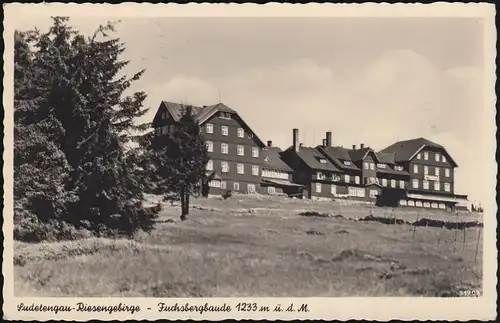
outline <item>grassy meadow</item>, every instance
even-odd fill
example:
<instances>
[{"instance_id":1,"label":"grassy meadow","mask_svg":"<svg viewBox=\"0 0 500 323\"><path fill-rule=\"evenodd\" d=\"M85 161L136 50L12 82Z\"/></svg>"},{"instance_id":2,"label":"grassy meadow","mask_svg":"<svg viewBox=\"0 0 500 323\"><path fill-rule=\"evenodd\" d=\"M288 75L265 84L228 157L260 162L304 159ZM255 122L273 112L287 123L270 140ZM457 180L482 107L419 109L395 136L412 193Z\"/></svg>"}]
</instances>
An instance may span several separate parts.
<instances>
[{"instance_id":1,"label":"grassy meadow","mask_svg":"<svg viewBox=\"0 0 500 323\"><path fill-rule=\"evenodd\" d=\"M290 199L279 197L260 197L234 196L226 200L215 198L192 200L193 207L187 221L179 221L180 207L167 204L158 220L157 228L150 234L140 233L133 240L93 238L69 242L30 244L15 242L15 296L70 296L75 297L106 296L141 297L200 297L293 296L297 297L362 296L459 296L465 292L481 290L482 276L482 239L478 240L479 228L468 228L465 232L431 227L413 227L406 224L388 225L377 222L356 221L370 213L370 206L345 205L341 203ZM453 221L482 221L478 215L458 215L441 211L420 210L418 216ZM396 209L396 217L410 221L416 221L417 210ZM323 212L344 217L307 217L299 215L303 211ZM372 207L371 212L377 216L390 216L391 209Z\"/></svg>"}]
</instances>

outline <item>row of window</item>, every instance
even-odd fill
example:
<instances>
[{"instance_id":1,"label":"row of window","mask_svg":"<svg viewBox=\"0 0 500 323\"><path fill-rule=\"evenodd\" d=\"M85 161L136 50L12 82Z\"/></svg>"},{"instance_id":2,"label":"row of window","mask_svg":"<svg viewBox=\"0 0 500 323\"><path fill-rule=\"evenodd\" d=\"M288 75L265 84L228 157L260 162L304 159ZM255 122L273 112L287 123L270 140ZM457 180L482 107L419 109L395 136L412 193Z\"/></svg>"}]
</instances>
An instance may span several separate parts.
<instances>
[{"instance_id":1,"label":"row of window","mask_svg":"<svg viewBox=\"0 0 500 323\"><path fill-rule=\"evenodd\" d=\"M225 143L221 143L221 150L220 150L222 154L228 154L229 150L229 144ZM241 145L237 145L237 155L240 156L244 156L245 154L245 146ZM208 153L209 152L214 152L214 143L210 141L206 141L206 145ZM259 157L259 148L257 147L252 147L252 157L257 158Z\"/></svg>"},{"instance_id":2,"label":"row of window","mask_svg":"<svg viewBox=\"0 0 500 323\"><path fill-rule=\"evenodd\" d=\"M361 197L365 197L365 190L364 188L350 187L348 189L348 195L350 196ZM323 185L320 183L316 183L315 186L315 192L317 193L321 193ZM337 194L336 189L336 185L331 184L333 185L330 185L330 192L333 196Z\"/></svg>"},{"instance_id":3,"label":"row of window","mask_svg":"<svg viewBox=\"0 0 500 323\"><path fill-rule=\"evenodd\" d=\"M389 186L393 188L396 188L397 184L397 181L393 179L392 178L389 182L386 178L379 179L374 177L368 177L366 180L367 184L380 184L385 187ZM399 188L404 189L405 187L405 181L401 180L399 180Z\"/></svg>"},{"instance_id":4,"label":"row of window","mask_svg":"<svg viewBox=\"0 0 500 323\"><path fill-rule=\"evenodd\" d=\"M212 187L224 189L227 189L227 183L224 181L214 180L209 182L209 186ZM256 192L256 188L255 184L247 184L247 192L250 193L254 193ZM239 191L240 189L240 185L238 182L234 182L233 185L233 190L235 191Z\"/></svg>"},{"instance_id":5,"label":"row of window","mask_svg":"<svg viewBox=\"0 0 500 323\"><path fill-rule=\"evenodd\" d=\"M433 208L446 209L446 205L443 203L431 202L427 202L408 200L400 200L400 205L405 206L413 206L429 208Z\"/></svg>"},{"instance_id":6,"label":"row of window","mask_svg":"<svg viewBox=\"0 0 500 323\"><path fill-rule=\"evenodd\" d=\"M280 171L267 169L263 169L262 172L262 176L264 177L268 177L272 178L288 180L288 176L289 176L287 172Z\"/></svg>"},{"instance_id":7,"label":"row of window","mask_svg":"<svg viewBox=\"0 0 500 323\"><path fill-rule=\"evenodd\" d=\"M422 183L422 188L428 190L430 186L430 182L426 180L423 180ZM412 187L418 189L419 187L419 180L417 179L413 179L412 182ZM444 183L444 191L449 192L451 191L451 184L449 183ZM439 181L435 181L434 184L434 190L440 190L441 188L441 184Z\"/></svg>"},{"instance_id":8,"label":"row of window","mask_svg":"<svg viewBox=\"0 0 500 323\"><path fill-rule=\"evenodd\" d=\"M222 173L228 173L230 168L229 163L225 161L221 161L221 169ZM244 174L245 172L245 164L239 163L237 165L237 174ZM213 160L209 160L207 163L206 168L207 171L213 171L214 169L214 165ZM259 176L259 166L257 165L252 165L252 175L255 176Z\"/></svg>"},{"instance_id":9,"label":"row of window","mask_svg":"<svg viewBox=\"0 0 500 323\"><path fill-rule=\"evenodd\" d=\"M207 123L206 126L206 133L209 134L213 134L215 126L211 123ZM221 128L221 135L226 136L230 135L229 134L229 127L225 125L222 125ZM242 138L244 138L245 134L245 132L243 128L237 128L237 137ZM252 139L253 138L253 134L249 133L247 135L249 139Z\"/></svg>"},{"instance_id":10,"label":"row of window","mask_svg":"<svg viewBox=\"0 0 500 323\"><path fill-rule=\"evenodd\" d=\"M443 155L439 153L435 153L435 161L438 162L446 162L446 157ZM425 160L429 160L429 152L423 152L423 159ZM417 155L417 159L422 159L422 153L418 153Z\"/></svg>"},{"instance_id":11,"label":"row of window","mask_svg":"<svg viewBox=\"0 0 500 323\"><path fill-rule=\"evenodd\" d=\"M380 163L376 164L372 162L364 162L363 165L364 169L367 170L375 170L375 165L377 168L384 169L388 167L387 164ZM403 167L397 165L393 168L397 171L403 171Z\"/></svg>"},{"instance_id":12,"label":"row of window","mask_svg":"<svg viewBox=\"0 0 500 323\"><path fill-rule=\"evenodd\" d=\"M413 165L413 173L419 173L419 169L421 165ZM424 165L423 168L424 175L428 175L429 173L429 166ZM440 168L438 167L434 167L434 172L435 176L439 176L440 170ZM445 177L450 177L450 169L448 168L444 168L445 172Z\"/></svg>"}]
</instances>

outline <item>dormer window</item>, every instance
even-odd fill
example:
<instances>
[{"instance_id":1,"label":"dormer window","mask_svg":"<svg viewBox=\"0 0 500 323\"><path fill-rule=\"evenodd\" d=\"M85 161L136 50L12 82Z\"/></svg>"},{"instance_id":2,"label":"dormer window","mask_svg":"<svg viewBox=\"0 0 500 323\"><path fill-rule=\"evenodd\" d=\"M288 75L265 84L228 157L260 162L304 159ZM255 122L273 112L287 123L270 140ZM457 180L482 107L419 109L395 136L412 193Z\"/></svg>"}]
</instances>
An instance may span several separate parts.
<instances>
[{"instance_id":1,"label":"dormer window","mask_svg":"<svg viewBox=\"0 0 500 323\"><path fill-rule=\"evenodd\" d=\"M403 167L401 166L396 166L393 168L397 171L403 171Z\"/></svg>"},{"instance_id":2,"label":"dormer window","mask_svg":"<svg viewBox=\"0 0 500 323\"><path fill-rule=\"evenodd\" d=\"M320 159L319 160L321 164L326 164L327 160L326 162L326 159L322 158Z\"/></svg>"},{"instance_id":3,"label":"dormer window","mask_svg":"<svg viewBox=\"0 0 500 323\"><path fill-rule=\"evenodd\" d=\"M351 163L350 161L343 161L343 164L348 166L352 164Z\"/></svg>"},{"instance_id":4,"label":"dormer window","mask_svg":"<svg viewBox=\"0 0 500 323\"><path fill-rule=\"evenodd\" d=\"M322 172L317 172L317 178L318 180L322 180L326 178L325 174L321 173Z\"/></svg>"},{"instance_id":5,"label":"dormer window","mask_svg":"<svg viewBox=\"0 0 500 323\"><path fill-rule=\"evenodd\" d=\"M270 162L270 158L268 157L266 157L264 158L265 162Z\"/></svg>"},{"instance_id":6,"label":"dormer window","mask_svg":"<svg viewBox=\"0 0 500 323\"><path fill-rule=\"evenodd\" d=\"M231 119L231 114L226 112L221 112L220 114L220 118L225 119Z\"/></svg>"},{"instance_id":7,"label":"dormer window","mask_svg":"<svg viewBox=\"0 0 500 323\"><path fill-rule=\"evenodd\" d=\"M378 169L379 168L383 168L381 169L386 168L386 164L377 164Z\"/></svg>"}]
</instances>

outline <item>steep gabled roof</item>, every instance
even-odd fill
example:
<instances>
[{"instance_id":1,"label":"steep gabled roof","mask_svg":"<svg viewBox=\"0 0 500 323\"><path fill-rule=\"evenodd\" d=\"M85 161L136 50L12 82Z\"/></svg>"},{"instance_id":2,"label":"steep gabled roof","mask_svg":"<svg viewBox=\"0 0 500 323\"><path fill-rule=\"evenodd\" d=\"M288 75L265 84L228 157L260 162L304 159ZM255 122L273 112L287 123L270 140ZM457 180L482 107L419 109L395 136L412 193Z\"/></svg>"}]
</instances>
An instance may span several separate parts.
<instances>
[{"instance_id":1,"label":"steep gabled roof","mask_svg":"<svg viewBox=\"0 0 500 323\"><path fill-rule=\"evenodd\" d=\"M340 170L325 157L317 148L307 147L301 146L296 154L308 167L314 170L321 170L335 172L340 172ZM287 148L285 152L289 152L294 150L293 146ZM320 160L324 160L324 163L320 162Z\"/></svg>"},{"instance_id":2,"label":"steep gabled roof","mask_svg":"<svg viewBox=\"0 0 500 323\"><path fill-rule=\"evenodd\" d=\"M349 152L351 150L341 147L318 146L317 148L326 156L333 161L336 166L342 169L347 170L359 170L359 168L355 165L352 162L353 161ZM343 161L349 161L351 165L345 165Z\"/></svg>"},{"instance_id":3,"label":"steep gabled roof","mask_svg":"<svg viewBox=\"0 0 500 323\"><path fill-rule=\"evenodd\" d=\"M261 167L265 168L284 171L288 172L292 172L294 170L291 168L282 160L281 155L282 150L278 147L267 147L267 148L262 151L262 152L264 159L264 163Z\"/></svg>"},{"instance_id":4,"label":"steep gabled roof","mask_svg":"<svg viewBox=\"0 0 500 323\"><path fill-rule=\"evenodd\" d=\"M395 164L395 159L394 161L395 155L394 153L393 153L373 152L376 158L379 163L393 165Z\"/></svg>"},{"instance_id":5,"label":"steep gabled roof","mask_svg":"<svg viewBox=\"0 0 500 323\"><path fill-rule=\"evenodd\" d=\"M183 112L183 108L188 106L192 107L192 112L195 119L200 125L204 124L207 121L215 114L219 112L227 112L235 115L242 124L246 128L253 134L255 139L259 146L264 147L265 145L251 129L236 111L230 108L222 103L218 103L214 105L201 107L189 105L166 101L162 101L153 120L154 123L160 116L160 111L166 109L175 121L178 122L182 116Z\"/></svg>"},{"instance_id":6,"label":"steep gabled roof","mask_svg":"<svg viewBox=\"0 0 500 323\"><path fill-rule=\"evenodd\" d=\"M395 162L405 162L409 161L425 147L429 147L441 149L447 154L450 161L456 168L457 164L451 157L443 146L421 137L422 138L418 138L409 140L399 141L387 147L380 152L385 153L395 153Z\"/></svg>"},{"instance_id":7,"label":"steep gabled roof","mask_svg":"<svg viewBox=\"0 0 500 323\"><path fill-rule=\"evenodd\" d=\"M362 160L367 156L369 152L374 151L369 147L365 147L365 148L354 150L349 150L349 154L352 160L353 161L357 161Z\"/></svg>"}]
</instances>

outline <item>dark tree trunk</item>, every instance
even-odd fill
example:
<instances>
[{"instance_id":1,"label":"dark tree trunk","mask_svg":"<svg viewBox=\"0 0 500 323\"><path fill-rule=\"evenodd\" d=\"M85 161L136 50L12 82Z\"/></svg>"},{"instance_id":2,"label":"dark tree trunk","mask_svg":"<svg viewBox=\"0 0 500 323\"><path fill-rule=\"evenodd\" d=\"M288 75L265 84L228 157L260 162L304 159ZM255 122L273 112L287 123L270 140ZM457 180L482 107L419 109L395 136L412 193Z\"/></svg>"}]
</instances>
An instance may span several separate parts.
<instances>
[{"instance_id":1,"label":"dark tree trunk","mask_svg":"<svg viewBox=\"0 0 500 323\"><path fill-rule=\"evenodd\" d=\"M181 190L180 194L181 196L181 215L180 219L183 221L187 219L187 215L189 212L189 204L188 206L189 201L189 197L188 193L185 189L184 186Z\"/></svg>"}]
</instances>

